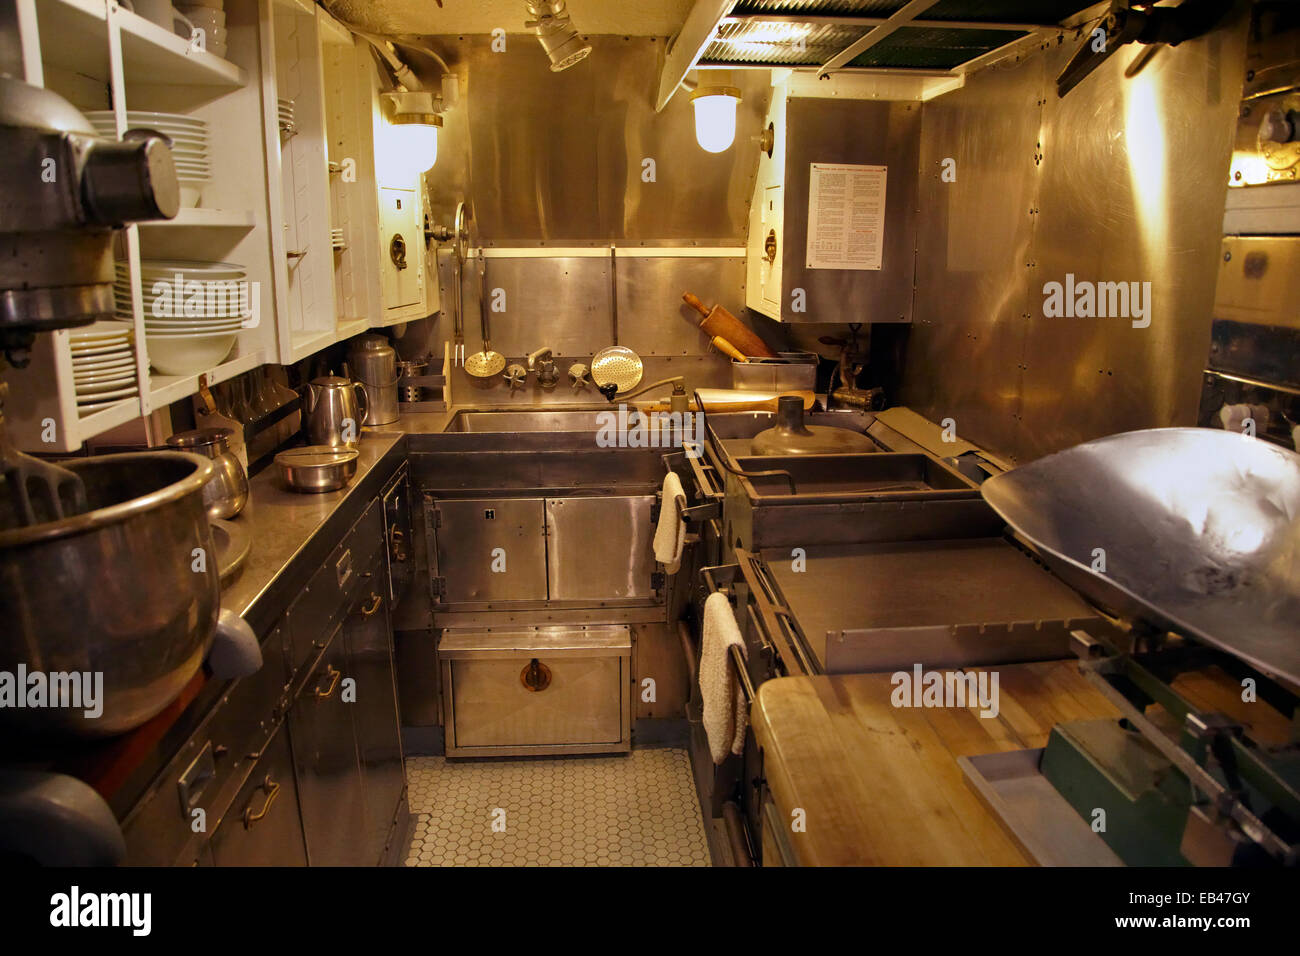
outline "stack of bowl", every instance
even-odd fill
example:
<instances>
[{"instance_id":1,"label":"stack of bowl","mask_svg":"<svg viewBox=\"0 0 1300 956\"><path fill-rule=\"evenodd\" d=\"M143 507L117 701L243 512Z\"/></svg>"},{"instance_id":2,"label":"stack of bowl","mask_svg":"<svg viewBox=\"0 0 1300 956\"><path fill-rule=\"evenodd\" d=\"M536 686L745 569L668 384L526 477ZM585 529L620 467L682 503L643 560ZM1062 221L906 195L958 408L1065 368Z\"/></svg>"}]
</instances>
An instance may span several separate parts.
<instances>
[{"instance_id":1,"label":"stack of bowl","mask_svg":"<svg viewBox=\"0 0 1300 956\"><path fill-rule=\"evenodd\" d=\"M183 114L134 110L128 110L127 117L127 129L146 129L165 135L170 141L181 189L182 206L197 207L202 199L202 191L211 179L211 167L209 157L209 131L206 121ZM90 111L85 114L97 133L108 138L116 138L116 123L113 111Z\"/></svg>"},{"instance_id":2,"label":"stack of bowl","mask_svg":"<svg viewBox=\"0 0 1300 956\"><path fill-rule=\"evenodd\" d=\"M251 315L246 269L234 263L145 259L140 262L147 350L151 365L163 374L188 375L206 371L224 360L234 345L241 325ZM115 281L116 317L123 321L133 321L129 275L126 263L118 262Z\"/></svg>"}]
</instances>

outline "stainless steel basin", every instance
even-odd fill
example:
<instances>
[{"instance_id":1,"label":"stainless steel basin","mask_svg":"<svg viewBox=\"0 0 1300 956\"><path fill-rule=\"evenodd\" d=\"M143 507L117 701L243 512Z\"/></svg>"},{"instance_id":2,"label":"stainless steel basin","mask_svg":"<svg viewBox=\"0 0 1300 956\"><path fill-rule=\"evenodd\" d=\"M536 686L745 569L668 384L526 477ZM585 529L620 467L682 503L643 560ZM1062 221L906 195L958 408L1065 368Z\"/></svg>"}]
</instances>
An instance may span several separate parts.
<instances>
[{"instance_id":1,"label":"stainless steel basin","mask_svg":"<svg viewBox=\"0 0 1300 956\"><path fill-rule=\"evenodd\" d=\"M22 528L0 508L0 672L44 674L52 687L56 678L65 686L74 674L100 683L98 716L83 707L0 707L0 732L25 734L33 732L86 737L106 736L127 731L148 720L176 698L201 665L212 642L219 611L218 560L201 493L214 468L208 459L183 452L156 451L87 458L67 463L85 482L90 511L54 522Z\"/></svg>"},{"instance_id":2,"label":"stainless steel basin","mask_svg":"<svg viewBox=\"0 0 1300 956\"><path fill-rule=\"evenodd\" d=\"M463 410L456 413L448 422L443 431L449 433L496 434L526 432L594 432L599 430L611 414L617 415L617 407L599 409L581 410Z\"/></svg>"}]
</instances>

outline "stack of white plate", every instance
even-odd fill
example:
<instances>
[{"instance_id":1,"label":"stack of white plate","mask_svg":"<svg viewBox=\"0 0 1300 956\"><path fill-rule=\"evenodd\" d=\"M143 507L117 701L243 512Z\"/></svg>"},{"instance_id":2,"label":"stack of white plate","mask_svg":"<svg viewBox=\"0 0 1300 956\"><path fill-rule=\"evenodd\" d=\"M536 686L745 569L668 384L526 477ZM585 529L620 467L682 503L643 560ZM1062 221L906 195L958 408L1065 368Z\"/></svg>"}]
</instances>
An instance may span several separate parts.
<instances>
[{"instance_id":1,"label":"stack of white plate","mask_svg":"<svg viewBox=\"0 0 1300 956\"><path fill-rule=\"evenodd\" d=\"M296 132L295 111L294 101L289 98L278 98L278 117L281 133L290 136Z\"/></svg>"},{"instance_id":2,"label":"stack of white plate","mask_svg":"<svg viewBox=\"0 0 1300 956\"><path fill-rule=\"evenodd\" d=\"M342 250L346 248L346 242L344 236L344 230L340 227L331 228L331 235L332 245L335 250Z\"/></svg>"},{"instance_id":3,"label":"stack of white plate","mask_svg":"<svg viewBox=\"0 0 1300 956\"><path fill-rule=\"evenodd\" d=\"M70 332L70 340L74 378L74 389L79 415L84 416L108 407L138 394L134 352L132 344L132 328L119 322L104 320Z\"/></svg>"},{"instance_id":4,"label":"stack of white plate","mask_svg":"<svg viewBox=\"0 0 1300 956\"><path fill-rule=\"evenodd\" d=\"M209 131L206 121L183 114L130 110L127 114L128 129L139 128L153 130L167 136L171 141L171 147L181 188L182 204L190 207L199 205L203 188L211 180L211 165L209 155ZM112 111L90 111L85 114L96 131L103 136L116 139L115 117Z\"/></svg>"},{"instance_id":5,"label":"stack of white plate","mask_svg":"<svg viewBox=\"0 0 1300 956\"><path fill-rule=\"evenodd\" d=\"M207 370L223 361L231 350L243 321L250 316L250 289L245 268L234 263L143 259L141 263L144 323L150 364L161 373L186 376ZM119 319L132 321L129 273L126 263L118 262L115 280L116 314Z\"/></svg>"}]
</instances>

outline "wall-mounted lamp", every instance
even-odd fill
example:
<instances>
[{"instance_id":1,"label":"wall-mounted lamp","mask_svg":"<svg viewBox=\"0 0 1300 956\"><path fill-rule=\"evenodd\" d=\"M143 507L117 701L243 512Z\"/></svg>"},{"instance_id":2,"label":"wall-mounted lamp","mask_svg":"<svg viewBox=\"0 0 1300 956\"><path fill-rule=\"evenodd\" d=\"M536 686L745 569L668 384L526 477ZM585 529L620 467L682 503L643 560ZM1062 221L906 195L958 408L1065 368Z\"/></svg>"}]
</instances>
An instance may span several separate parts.
<instances>
[{"instance_id":1,"label":"wall-mounted lamp","mask_svg":"<svg viewBox=\"0 0 1300 956\"><path fill-rule=\"evenodd\" d=\"M394 154L386 158L395 168L408 172L413 176L432 168L437 159L437 133L443 122L441 115L435 112L433 94L427 91L396 91L382 94L387 110L391 139L389 144Z\"/></svg>"},{"instance_id":2,"label":"wall-mounted lamp","mask_svg":"<svg viewBox=\"0 0 1300 956\"><path fill-rule=\"evenodd\" d=\"M713 153L723 152L731 146L735 139L737 106L741 98L740 89L730 86L711 86L699 85L691 95L695 116L695 129L697 141L704 150Z\"/></svg>"},{"instance_id":3,"label":"wall-mounted lamp","mask_svg":"<svg viewBox=\"0 0 1300 956\"><path fill-rule=\"evenodd\" d=\"M591 45L582 42L568 12L565 0L526 0L526 6L531 19L525 23L526 27L534 31L551 62L550 70L559 72L581 61L591 53Z\"/></svg>"}]
</instances>

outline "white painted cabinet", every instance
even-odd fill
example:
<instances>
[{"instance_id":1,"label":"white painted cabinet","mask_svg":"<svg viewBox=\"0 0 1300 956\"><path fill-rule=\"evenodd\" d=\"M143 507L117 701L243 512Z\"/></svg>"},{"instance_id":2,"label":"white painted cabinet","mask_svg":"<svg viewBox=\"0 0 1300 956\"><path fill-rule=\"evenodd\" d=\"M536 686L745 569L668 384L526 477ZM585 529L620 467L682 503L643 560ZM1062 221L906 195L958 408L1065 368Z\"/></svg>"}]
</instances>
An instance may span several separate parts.
<instances>
[{"instance_id":1,"label":"white painted cabinet","mask_svg":"<svg viewBox=\"0 0 1300 956\"><path fill-rule=\"evenodd\" d=\"M390 222L382 230L374 158L375 135L382 131L376 68L365 43L308 0L224 0L229 38L226 57L217 57L110 0L19 0L28 80L55 90L83 111L114 110L119 137L128 129L127 109L182 113L208 121L211 176L197 208L185 208L174 220L128 226L117 241L117 258L128 265L136 348L137 394L79 417L74 390L69 331L39 335L28 367L6 373L11 391L5 414L12 438L24 450L55 453L75 450L90 438L198 392L201 383L216 384L267 362L288 364L366 329L422 317L438 308L428 295L421 191L414 182L385 184L408 191L400 222L408 265L391 284L384 270ZM150 368L144 321L148 292L141 284L141 260L152 257L242 264L257 298L258 324L240 331L232 353L209 370L188 376L164 375ZM279 99L293 100L294 128L281 130Z\"/></svg>"}]
</instances>

